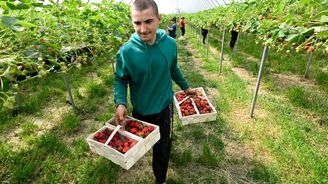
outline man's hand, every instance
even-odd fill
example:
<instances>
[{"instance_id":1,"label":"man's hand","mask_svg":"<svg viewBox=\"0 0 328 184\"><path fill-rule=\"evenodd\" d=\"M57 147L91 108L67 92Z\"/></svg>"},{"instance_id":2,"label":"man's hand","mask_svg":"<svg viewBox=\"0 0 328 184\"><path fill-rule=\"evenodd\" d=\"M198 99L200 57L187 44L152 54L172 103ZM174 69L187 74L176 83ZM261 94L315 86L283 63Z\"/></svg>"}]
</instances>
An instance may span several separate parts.
<instances>
[{"instance_id":1,"label":"man's hand","mask_svg":"<svg viewBox=\"0 0 328 184\"><path fill-rule=\"evenodd\" d=\"M127 110L125 106L125 105L120 104L120 105L117 106L116 111L115 118L115 122L113 122L117 125L120 125L124 127L125 125L125 119L127 115Z\"/></svg>"},{"instance_id":2,"label":"man's hand","mask_svg":"<svg viewBox=\"0 0 328 184\"><path fill-rule=\"evenodd\" d=\"M190 96L201 96L202 94L200 90L191 88L187 88L189 89L184 90L185 93Z\"/></svg>"}]
</instances>

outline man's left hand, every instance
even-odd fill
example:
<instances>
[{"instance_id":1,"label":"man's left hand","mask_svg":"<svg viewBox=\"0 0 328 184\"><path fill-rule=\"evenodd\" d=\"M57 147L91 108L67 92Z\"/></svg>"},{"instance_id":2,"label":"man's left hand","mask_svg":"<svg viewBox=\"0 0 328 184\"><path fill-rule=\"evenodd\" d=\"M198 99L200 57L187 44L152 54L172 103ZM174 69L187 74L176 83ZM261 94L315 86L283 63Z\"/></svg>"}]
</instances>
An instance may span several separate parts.
<instances>
[{"instance_id":1,"label":"man's left hand","mask_svg":"<svg viewBox=\"0 0 328 184\"><path fill-rule=\"evenodd\" d=\"M185 93L190 96L201 96L201 94L202 94L200 90L191 88L187 88L189 89L184 90Z\"/></svg>"}]
</instances>

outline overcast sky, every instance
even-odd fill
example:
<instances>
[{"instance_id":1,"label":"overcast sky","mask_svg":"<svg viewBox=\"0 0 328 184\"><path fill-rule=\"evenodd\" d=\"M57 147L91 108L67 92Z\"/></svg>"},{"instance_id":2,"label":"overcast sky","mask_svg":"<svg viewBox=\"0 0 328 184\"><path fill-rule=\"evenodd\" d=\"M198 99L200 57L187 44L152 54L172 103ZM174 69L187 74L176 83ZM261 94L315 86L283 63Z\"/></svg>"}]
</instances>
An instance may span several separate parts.
<instances>
[{"instance_id":1,"label":"overcast sky","mask_svg":"<svg viewBox=\"0 0 328 184\"><path fill-rule=\"evenodd\" d=\"M179 12L187 13L191 13L215 7L220 5L224 5L224 1L226 4L232 0L155 0L158 6L160 13L168 14L171 13L177 13L177 8L181 11ZM128 4L134 1L132 0L115 0L118 2L122 1Z\"/></svg>"}]
</instances>

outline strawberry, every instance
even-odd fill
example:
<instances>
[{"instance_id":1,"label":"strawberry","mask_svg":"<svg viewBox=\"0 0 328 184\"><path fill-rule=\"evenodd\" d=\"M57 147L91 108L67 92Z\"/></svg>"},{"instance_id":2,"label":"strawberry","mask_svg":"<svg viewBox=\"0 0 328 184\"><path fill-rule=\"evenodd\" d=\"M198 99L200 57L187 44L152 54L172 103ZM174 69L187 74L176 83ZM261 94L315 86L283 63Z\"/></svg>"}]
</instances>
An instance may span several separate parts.
<instances>
[{"instance_id":1,"label":"strawberry","mask_svg":"<svg viewBox=\"0 0 328 184\"><path fill-rule=\"evenodd\" d=\"M100 137L100 132L97 132L94 136L95 139L99 139Z\"/></svg>"},{"instance_id":2,"label":"strawberry","mask_svg":"<svg viewBox=\"0 0 328 184\"><path fill-rule=\"evenodd\" d=\"M130 144L130 148L134 146L134 145L138 143L135 141L134 141Z\"/></svg>"},{"instance_id":3,"label":"strawberry","mask_svg":"<svg viewBox=\"0 0 328 184\"><path fill-rule=\"evenodd\" d=\"M124 148L122 150L123 153L126 153L130 148L128 146L124 146Z\"/></svg>"},{"instance_id":4,"label":"strawberry","mask_svg":"<svg viewBox=\"0 0 328 184\"><path fill-rule=\"evenodd\" d=\"M114 142L116 146L122 146L123 145L122 141L118 140Z\"/></svg>"},{"instance_id":5,"label":"strawberry","mask_svg":"<svg viewBox=\"0 0 328 184\"><path fill-rule=\"evenodd\" d=\"M143 128L142 131L144 133L148 132L148 127L147 126Z\"/></svg>"},{"instance_id":6,"label":"strawberry","mask_svg":"<svg viewBox=\"0 0 328 184\"><path fill-rule=\"evenodd\" d=\"M138 136L144 138L144 133L141 131L137 133Z\"/></svg>"},{"instance_id":7,"label":"strawberry","mask_svg":"<svg viewBox=\"0 0 328 184\"><path fill-rule=\"evenodd\" d=\"M134 127L130 129L130 132L134 134L136 134L138 130L136 130L138 129Z\"/></svg>"},{"instance_id":8,"label":"strawberry","mask_svg":"<svg viewBox=\"0 0 328 184\"><path fill-rule=\"evenodd\" d=\"M156 128L153 126L148 126L148 130L151 132Z\"/></svg>"}]
</instances>

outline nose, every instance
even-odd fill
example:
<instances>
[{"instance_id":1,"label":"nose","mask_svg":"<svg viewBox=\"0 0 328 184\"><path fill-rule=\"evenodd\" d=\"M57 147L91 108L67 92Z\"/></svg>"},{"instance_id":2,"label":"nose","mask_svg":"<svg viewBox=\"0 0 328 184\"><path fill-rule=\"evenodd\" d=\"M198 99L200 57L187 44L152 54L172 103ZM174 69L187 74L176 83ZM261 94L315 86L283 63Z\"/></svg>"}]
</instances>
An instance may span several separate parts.
<instances>
[{"instance_id":1,"label":"nose","mask_svg":"<svg viewBox=\"0 0 328 184\"><path fill-rule=\"evenodd\" d=\"M140 32L143 33L147 33L147 28L146 24L142 23L140 26Z\"/></svg>"}]
</instances>

